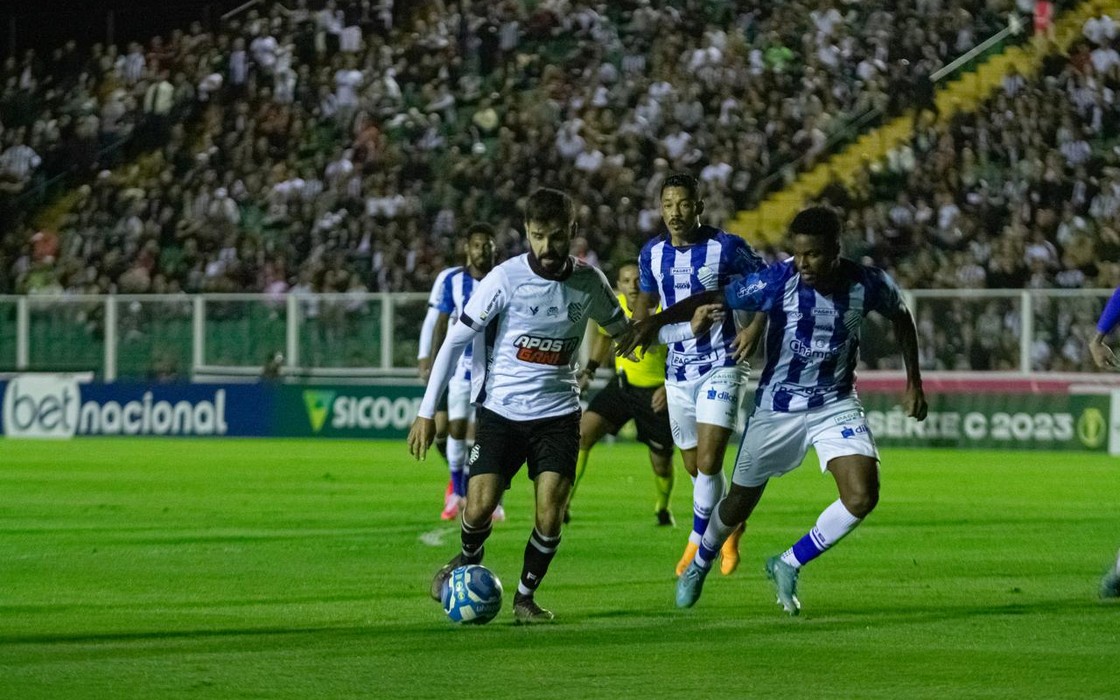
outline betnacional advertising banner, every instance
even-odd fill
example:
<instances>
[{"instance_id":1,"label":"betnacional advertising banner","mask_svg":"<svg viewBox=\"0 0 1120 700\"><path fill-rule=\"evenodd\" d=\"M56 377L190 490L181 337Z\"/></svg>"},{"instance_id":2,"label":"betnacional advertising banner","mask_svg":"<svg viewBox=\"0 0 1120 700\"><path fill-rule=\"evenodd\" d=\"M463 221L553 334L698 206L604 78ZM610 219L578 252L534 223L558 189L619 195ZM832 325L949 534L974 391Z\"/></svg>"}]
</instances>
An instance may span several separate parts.
<instances>
[{"instance_id":1,"label":"betnacional advertising banner","mask_svg":"<svg viewBox=\"0 0 1120 700\"><path fill-rule=\"evenodd\" d=\"M90 436L273 437L372 439L404 439L418 411L424 389L417 385L347 385L259 383L82 383L75 374L25 374L0 382L0 435L7 438L62 439ZM901 388L873 386L859 391L869 429L880 446L1105 451L1120 453L1120 391L1089 393L1062 390L1038 391L928 391L929 415L921 424L907 417L901 407ZM749 412L753 396L748 396L742 411Z\"/></svg>"},{"instance_id":2,"label":"betnacional advertising banner","mask_svg":"<svg viewBox=\"0 0 1120 700\"><path fill-rule=\"evenodd\" d=\"M229 384L81 383L75 375L55 374L24 374L0 383L0 434L9 438L69 439L78 436L153 436L230 437L269 436L282 437L405 438L421 402L423 387L292 385L264 383Z\"/></svg>"},{"instance_id":3,"label":"betnacional advertising banner","mask_svg":"<svg viewBox=\"0 0 1120 700\"><path fill-rule=\"evenodd\" d=\"M0 383L3 400L0 410L0 427L5 437L63 439L79 436L107 435L122 436L177 436L238 437L270 435L273 421L272 392L261 385L81 383L73 375L53 374L26 374Z\"/></svg>"}]
</instances>

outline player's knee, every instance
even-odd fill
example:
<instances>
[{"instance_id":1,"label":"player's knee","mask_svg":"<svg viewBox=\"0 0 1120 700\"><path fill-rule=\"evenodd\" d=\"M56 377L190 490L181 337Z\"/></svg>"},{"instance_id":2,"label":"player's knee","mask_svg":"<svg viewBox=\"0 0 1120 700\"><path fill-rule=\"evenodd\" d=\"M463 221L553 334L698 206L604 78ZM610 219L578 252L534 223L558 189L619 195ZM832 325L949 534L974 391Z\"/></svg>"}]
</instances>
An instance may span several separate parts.
<instances>
[{"instance_id":1,"label":"player's knee","mask_svg":"<svg viewBox=\"0 0 1120 700\"><path fill-rule=\"evenodd\" d=\"M854 493L847 494L840 499L847 511L857 518L866 518L874 509L877 505L879 498L878 487L871 487L866 489L862 489Z\"/></svg>"},{"instance_id":2,"label":"player's knee","mask_svg":"<svg viewBox=\"0 0 1120 700\"><path fill-rule=\"evenodd\" d=\"M651 453L651 463L652 469L655 475L662 478L666 478L672 475L673 466L671 456L671 454L666 457L655 453Z\"/></svg>"},{"instance_id":3,"label":"player's knee","mask_svg":"<svg viewBox=\"0 0 1120 700\"><path fill-rule=\"evenodd\" d=\"M468 505L463 515L465 522L473 527L484 527L486 523L490 521L497 504L490 504L479 502Z\"/></svg>"},{"instance_id":4,"label":"player's knee","mask_svg":"<svg viewBox=\"0 0 1120 700\"><path fill-rule=\"evenodd\" d=\"M714 475L720 473L723 467L722 463L722 459L716 459L714 455L705 453L698 453L696 464L697 471L707 475Z\"/></svg>"},{"instance_id":5,"label":"player's knee","mask_svg":"<svg viewBox=\"0 0 1120 700\"><path fill-rule=\"evenodd\" d=\"M464 517L468 524L480 526L489 521L501 498L501 492L492 494L480 489L468 490L468 494Z\"/></svg>"}]
</instances>

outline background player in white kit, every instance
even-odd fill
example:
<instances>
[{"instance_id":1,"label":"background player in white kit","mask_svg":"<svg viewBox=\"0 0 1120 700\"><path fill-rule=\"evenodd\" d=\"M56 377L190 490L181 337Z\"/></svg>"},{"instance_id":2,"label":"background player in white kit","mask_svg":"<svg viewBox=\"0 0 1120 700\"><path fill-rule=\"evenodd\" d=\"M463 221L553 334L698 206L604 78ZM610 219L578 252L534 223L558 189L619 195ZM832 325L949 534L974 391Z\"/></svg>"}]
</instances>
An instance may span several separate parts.
<instances>
[{"instance_id":1,"label":"background player in white kit","mask_svg":"<svg viewBox=\"0 0 1120 700\"><path fill-rule=\"evenodd\" d=\"M578 262L568 254L575 229L575 211L572 199L558 190L539 189L530 196L526 205L526 233L531 251L498 265L478 286L436 358L421 407L408 437L410 453L422 460L434 436L433 418L437 399L448 382L453 366L468 343L474 343L472 395L477 408L476 441L469 458L469 487L461 521L461 550L434 578L430 592L437 601L443 584L456 566L482 562L485 542L491 531L491 515L522 463L527 463L530 478L535 482L535 525L525 549L523 569L514 599L514 616L520 624L552 621L553 614L537 605L533 595L545 575L560 542L563 513L574 477L579 443L580 403L575 360L590 317L615 338L624 339L631 333L629 325L605 276L597 269Z\"/></svg>"},{"instance_id":2,"label":"background player in white kit","mask_svg":"<svg viewBox=\"0 0 1120 700\"><path fill-rule=\"evenodd\" d=\"M737 420L744 374L731 356L730 345L736 334L736 322L730 313L704 333L695 336L686 322L660 336L669 349L666 371L666 389L673 440L680 450L686 469L694 479L694 523L684 552L675 569L679 576L695 556L712 511L724 493L726 482L723 472L724 454ZM673 174L664 181L661 192L661 214L669 233L649 240L639 255L639 297L632 313L637 322L647 317L659 304L665 309L695 294L723 288L733 280L763 268L763 261L743 239L699 222L703 209L697 180L688 174ZM724 548L721 570L730 575L739 564L738 530Z\"/></svg>"},{"instance_id":3,"label":"background player in white kit","mask_svg":"<svg viewBox=\"0 0 1120 700\"><path fill-rule=\"evenodd\" d=\"M437 302L438 317L433 331L432 350L435 355L444 341L449 327L460 318L466 304L477 285L493 267L495 261L493 228L484 223L474 223L465 232L467 265L457 269L442 279L444 287ZM445 506L440 518L447 520L456 518L466 494L466 444L468 425L472 411L470 399L472 359L470 345L464 351L446 392L448 435L446 455L452 483L452 491L445 499ZM500 503L493 514L494 521L505 520L504 509Z\"/></svg>"},{"instance_id":4,"label":"background player in white kit","mask_svg":"<svg viewBox=\"0 0 1120 700\"><path fill-rule=\"evenodd\" d=\"M677 582L676 605L689 608L700 596L703 582L722 543L735 527L748 518L761 497L769 479L790 472L801 464L810 446L816 448L821 470L832 473L840 498L825 509L813 528L787 551L766 561L766 572L775 584L779 602L791 616L800 613L796 589L799 569L847 535L874 509L879 499L878 453L854 388L861 321L873 310L890 319L906 365L907 381L903 407L909 416L923 421L927 411L918 362L917 336L913 318L894 283L883 271L840 257L841 220L836 212L826 207L811 207L797 214L789 228L792 259L736 282L723 291L700 295L650 320L633 338L652 337L660 325L691 317L696 307L712 302L767 315L766 365L760 377L755 408L741 442L730 492L715 511L695 559ZM753 329L746 329L736 338L736 346L745 346Z\"/></svg>"}]
</instances>

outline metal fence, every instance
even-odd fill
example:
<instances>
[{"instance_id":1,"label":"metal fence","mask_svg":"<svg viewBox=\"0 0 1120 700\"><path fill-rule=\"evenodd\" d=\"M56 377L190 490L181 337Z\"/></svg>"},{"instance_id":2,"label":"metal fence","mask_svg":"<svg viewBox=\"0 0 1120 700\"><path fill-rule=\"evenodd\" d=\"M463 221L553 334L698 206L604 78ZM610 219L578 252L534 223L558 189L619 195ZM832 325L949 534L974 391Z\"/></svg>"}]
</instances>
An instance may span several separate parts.
<instances>
[{"instance_id":1,"label":"metal fence","mask_svg":"<svg viewBox=\"0 0 1120 700\"><path fill-rule=\"evenodd\" d=\"M280 374L293 377L342 378L415 377L418 339L426 308L426 294L343 294L321 295L214 294L195 295L0 296L0 372L93 372L99 379L188 380L209 377L257 377L277 352L283 355ZM1111 290L924 290L905 293L918 324L923 367L928 370L1005 372L1019 374L1091 370L1085 344ZM873 315L865 325L860 348L865 369L896 370L902 365L887 322Z\"/></svg>"}]
</instances>

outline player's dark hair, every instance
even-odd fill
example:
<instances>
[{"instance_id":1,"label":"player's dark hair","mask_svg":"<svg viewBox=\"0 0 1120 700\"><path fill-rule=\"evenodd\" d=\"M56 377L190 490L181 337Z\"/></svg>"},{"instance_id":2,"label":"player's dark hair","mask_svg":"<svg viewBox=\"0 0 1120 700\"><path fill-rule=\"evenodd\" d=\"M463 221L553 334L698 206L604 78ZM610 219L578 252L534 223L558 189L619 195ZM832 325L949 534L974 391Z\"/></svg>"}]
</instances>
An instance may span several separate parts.
<instances>
[{"instance_id":1,"label":"player's dark hair","mask_svg":"<svg viewBox=\"0 0 1120 700\"><path fill-rule=\"evenodd\" d=\"M463 235L464 239L468 239L474 235L484 235L492 239L495 238L495 230L491 225L485 222L475 222L468 227Z\"/></svg>"},{"instance_id":2,"label":"player's dark hair","mask_svg":"<svg viewBox=\"0 0 1120 700\"><path fill-rule=\"evenodd\" d=\"M685 189L693 199L700 199L699 181L689 173L678 172L670 175L666 178L661 187L661 195L668 188L676 187Z\"/></svg>"},{"instance_id":3,"label":"player's dark hair","mask_svg":"<svg viewBox=\"0 0 1120 700\"><path fill-rule=\"evenodd\" d=\"M822 206L812 206L803 210L796 215L789 226L789 234L794 235L799 234L820 237L834 246L839 247L842 224L840 217L836 210L830 207Z\"/></svg>"},{"instance_id":4,"label":"player's dark hair","mask_svg":"<svg viewBox=\"0 0 1120 700\"><path fill-rule=\"evenodd\" d=\"M526 204L525 217L526 222L549 223L572 223L575 219L575 208L574 203L570 196L559 190L548 188L539 188L529 196Z\"/></svg>"}]
</instances>

